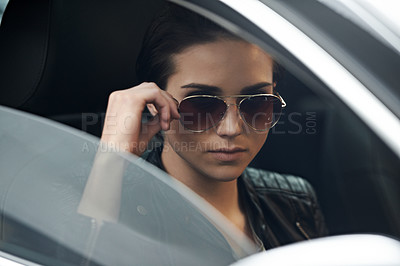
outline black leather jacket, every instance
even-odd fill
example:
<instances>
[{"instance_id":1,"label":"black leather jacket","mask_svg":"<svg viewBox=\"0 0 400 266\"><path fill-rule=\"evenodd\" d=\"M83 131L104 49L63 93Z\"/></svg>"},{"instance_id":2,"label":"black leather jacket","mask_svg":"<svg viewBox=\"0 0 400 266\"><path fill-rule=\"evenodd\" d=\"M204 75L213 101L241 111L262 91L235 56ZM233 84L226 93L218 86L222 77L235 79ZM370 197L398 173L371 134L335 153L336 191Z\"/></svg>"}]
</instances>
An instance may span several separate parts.
<instances>
[{"instance_id":1,"label":"black leather jacket","mask_svg":"<svg viewBox=\"0 0 400 266\"><path fill-rule=\"evenodd\" d=\"M289 175L285 175L258 169L248 167L238 179L238 185L240 202L247 215L249 223L256 234L264 244L265 250L286 244L327 235L328 231L324 221L324 218L318 204L315 193L311 185L305 180L299 177ZM165 170L161 160L161 149L157 149L145 154L143 158L163 170Z\"/></svg>"}]
</instances>

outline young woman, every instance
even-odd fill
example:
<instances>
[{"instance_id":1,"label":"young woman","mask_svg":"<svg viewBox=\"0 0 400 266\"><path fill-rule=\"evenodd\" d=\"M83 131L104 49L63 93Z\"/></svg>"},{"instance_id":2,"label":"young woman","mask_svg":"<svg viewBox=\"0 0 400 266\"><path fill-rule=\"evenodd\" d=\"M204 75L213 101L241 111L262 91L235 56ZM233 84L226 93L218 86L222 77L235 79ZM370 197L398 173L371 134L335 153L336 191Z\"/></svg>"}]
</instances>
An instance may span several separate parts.
<instances>
[{"instance_id":1,"label":"young woman","mask_svg":"<svg viewBox=\"0 0 400 266\"><path fill-rule=\"evenodd\" d=\"M137 74L141 84L132 88L113 92L110 96L102 138L102 143L141 156L187 186L211 204L261 248L267 249L292 242L325 235L326 229L313 190L309 184L301 178L248 168L249 164L259 151L266 140L270 129L276 123L285 102L275 90L275 63L269 54L202 17L171 4L154 22L147 32L137 64ZM112 220L118 219L118 210L115 197L120 189L121 181L107 180L106 190L97 187L100 182L89 180L79 209L81 213ZM148 152L145 148L153 137L162 134L163 145ZM108 210L100 214L90 208L90 202L96 202ZM147 109L153 116L147 122L143 122L143 113Z\"/></svg>"}]
</instances>

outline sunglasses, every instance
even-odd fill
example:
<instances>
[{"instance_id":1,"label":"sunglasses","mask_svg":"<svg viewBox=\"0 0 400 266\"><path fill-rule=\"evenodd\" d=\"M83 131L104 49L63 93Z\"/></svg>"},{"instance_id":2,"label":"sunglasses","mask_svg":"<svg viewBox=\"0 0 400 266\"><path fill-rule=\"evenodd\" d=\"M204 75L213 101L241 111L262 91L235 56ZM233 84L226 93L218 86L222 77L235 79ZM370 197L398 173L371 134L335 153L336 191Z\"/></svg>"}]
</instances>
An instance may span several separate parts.
<instances>
[{"instance_id":1,"label":"sunglasses","mask_svg":"<svg viewBox=\"0 0 400 266\"><path fill-rule=\"evenodd\" d=\"M242 120L252 129L258 131L266 131L273 127L278 121L281 115L282 109L286 104L281 96L277 92L277 95L271 94L241 95L224 96L202 95L189 96L184 98L179 104L178 108L180 115L180 121L184 128L193 132L203 132L218 125L219 122L224 119L229 106L233 105L237 106ZM224 98L237 98L236 104L228 104Z\"/></svg>"}]
</instances>

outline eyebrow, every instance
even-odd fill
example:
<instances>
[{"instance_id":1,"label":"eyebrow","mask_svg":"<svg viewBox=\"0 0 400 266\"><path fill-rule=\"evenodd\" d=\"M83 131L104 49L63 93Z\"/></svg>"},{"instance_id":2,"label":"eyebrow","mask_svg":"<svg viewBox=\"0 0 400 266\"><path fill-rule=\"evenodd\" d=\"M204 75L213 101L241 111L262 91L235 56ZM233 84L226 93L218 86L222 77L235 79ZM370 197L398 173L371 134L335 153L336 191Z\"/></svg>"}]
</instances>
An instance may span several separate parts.
<instances>
[{"instance_id":1,"label":"eyebrow","mask_svg":"<svg viewBox=\"0 0 400 266\"><path fill-rule=\"evenodd\" d=\"M222 94L222 89L216 86L214 86L203 84L195 83L192 83L181 86L181 88L190 88L197 89L203 92L215 94ZM261 90L261 89L268 86L272 86L272 84L268 82L262 82L253 85L247 86L241 89L241 94L250 94L256 92L266 93Z\"/></svg>"},{"instance_id":2,"label":"eyebrow","mask_svg":"<svg viewBox=\"0 0 400 266\"><path fill-rule=\"evenodd\" d=\"M260 83L259 83L245 87L241 90L241 94L245 94L262 93L266 93L266 91L262 90L264 88L270 86L272 86L272 83L264 82Z\"/></svg>"},{"instance_id":3,"label":"eyebrow","mask_svg":"<svg viewBox=\"0 0 400 266\"><path fill-rule=\"evenodd\" d=\"M199 90L199 91L211 94L220 94L222 93L222 89L218 87L214 86L207 85L203 84L193 83L192 83L185 85L181 86L181 88L191 88Z\"/></svg>"}]
</instances>

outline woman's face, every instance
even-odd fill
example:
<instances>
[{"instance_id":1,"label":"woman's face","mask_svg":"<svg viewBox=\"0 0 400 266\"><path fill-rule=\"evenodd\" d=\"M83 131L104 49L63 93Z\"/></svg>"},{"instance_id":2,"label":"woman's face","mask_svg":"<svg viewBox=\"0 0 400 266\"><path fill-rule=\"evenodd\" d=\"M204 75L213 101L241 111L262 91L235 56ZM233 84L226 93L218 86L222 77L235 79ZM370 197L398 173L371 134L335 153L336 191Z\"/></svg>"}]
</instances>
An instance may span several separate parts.
<instances>
[{"instance_id":1,"label":"woman's face","mask_svg":"<svg viewBox=\"0 0 400 266\"><path fill-rule=\"evenodd\" d=\"M179 101L188 96L202 94L224 96L243 94L249 94L272 93L273 87L266 84L273 84L273 61L270 56L254 45L243 41L221 40L214 42L191 46L173 58L176 69L175 73L169 78L166 89L173 97ZM239 176L259 151L267 138L268 131L254 131L241 118L236 105L230 105L223 120L219 122L217 126L201 133L195 133L184 129L180 122L176 120L171 123L170 130L165 132L165 154L173 159L174 165L184 173L191 175L197 175L221 181L231 181ZM236 100L232 98L225 98L228 104L235 104Z\"/></svg>"}]
</instances>

